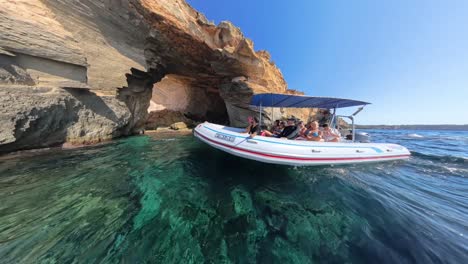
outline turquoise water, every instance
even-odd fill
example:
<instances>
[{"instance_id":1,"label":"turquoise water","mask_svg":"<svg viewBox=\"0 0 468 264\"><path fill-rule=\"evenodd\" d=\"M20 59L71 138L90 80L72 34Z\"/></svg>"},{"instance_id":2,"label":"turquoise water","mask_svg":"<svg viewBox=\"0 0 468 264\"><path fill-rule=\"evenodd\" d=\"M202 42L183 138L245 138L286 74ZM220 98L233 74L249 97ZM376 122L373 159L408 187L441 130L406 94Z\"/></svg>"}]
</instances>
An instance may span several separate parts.
<instances>
[{"instance_id":1,"label":"turquoise water","mask_svg":"<svg viewBox=\"0 0 468 264\"><path fill-rule=\"evenodd\" d=\"M50 150L3 156L0 161L0 263L277 263L466 263L468 259L468 132L408 131L393 131L375 130L370 132L375 140L403 144L411 150L413 155L410 161L334 167L292 167L263 164L235 157L213 149L190 136L160 139L144 136L127 138L103 145L71 150Z\"/></svg>"}]
</instances>

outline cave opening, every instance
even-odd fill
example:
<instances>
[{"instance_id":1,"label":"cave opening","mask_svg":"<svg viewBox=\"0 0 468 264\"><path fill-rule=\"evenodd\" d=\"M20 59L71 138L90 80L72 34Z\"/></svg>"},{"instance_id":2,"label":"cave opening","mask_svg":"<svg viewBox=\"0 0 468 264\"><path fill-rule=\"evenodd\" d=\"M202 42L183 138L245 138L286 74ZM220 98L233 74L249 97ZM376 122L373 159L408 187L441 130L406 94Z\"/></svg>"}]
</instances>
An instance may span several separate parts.
<instances>
[{"instance_id":1,"label":"cave opening","mask_svg":"<svg viewBox=\"0 0 468 264\"><path fill-rule=\"evenodd\" d=\"M148 110L148 118L146 122L146 129L156 129L159 127L166 127L177 122L184 122L190 124L206 121L225 125L229 125L229 117L224 99L221 97L219 89L213 80L201 79L188 76L173 74L166 74L162 80L153 84L152 94L150 104Z\"/></svg>"}]
</instances>

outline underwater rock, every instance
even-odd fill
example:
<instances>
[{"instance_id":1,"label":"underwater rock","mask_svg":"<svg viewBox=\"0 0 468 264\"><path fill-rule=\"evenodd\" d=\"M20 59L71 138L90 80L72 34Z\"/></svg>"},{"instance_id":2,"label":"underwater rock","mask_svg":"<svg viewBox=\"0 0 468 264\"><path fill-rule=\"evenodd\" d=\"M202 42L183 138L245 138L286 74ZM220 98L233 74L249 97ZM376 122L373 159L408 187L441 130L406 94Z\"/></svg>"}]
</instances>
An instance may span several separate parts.
<instances>
[{"instance_id":1,"label":"underwater rock","mask_svg":"<svg viewBox=\"0 0 468 264\"><path fill-rule=\"evenodd\" d=\"M236 263L255 263L258 256L258 242L264 240L267 234L264 222L257 218L250 193L241 187L236 187L231 192L231 197L232 205L226 213L223 231L226 237L225 239L228 251L228 255L231 260Z\"/></svg>"},{"instance_id":2,"label":"underwater rock","mask_svg":"<svg viewBox=\"0 0 468 264\"><path fill-rule=\"evenodd\" d=\"M256 203L262 213L261 217L267 225L268 237L274 238L273 248L278 244L283 245L269 254L274 254L274 258L281 258L281 254L288 255L286 248L292 248L301 252L291 255L296 257L303 255L311 259L317 258L320 256L327 256L340 262L346 261L348 253L348 249L346 245L350 238L353 226L356 224L353 220L348 218L341 213L337 213L331 206L325 206L321 208L311 209L308 203L301 204L289 199L289 200L277 193L267 190L261 190L254 195Z\"/></svg>"},{"instance_id":3,"label":"underwater rock","mask_svg":"<svg viewBox=\"0 0 468 264\"><path fill-rule=\"evenodd\" d=\"M239 188L235 188L235 189L231 191L231 195L233 203L233 206L235 213L239 215L251 213L254 209L253 207L252 200L249 193Z\"/></svg>"}]
</instances>

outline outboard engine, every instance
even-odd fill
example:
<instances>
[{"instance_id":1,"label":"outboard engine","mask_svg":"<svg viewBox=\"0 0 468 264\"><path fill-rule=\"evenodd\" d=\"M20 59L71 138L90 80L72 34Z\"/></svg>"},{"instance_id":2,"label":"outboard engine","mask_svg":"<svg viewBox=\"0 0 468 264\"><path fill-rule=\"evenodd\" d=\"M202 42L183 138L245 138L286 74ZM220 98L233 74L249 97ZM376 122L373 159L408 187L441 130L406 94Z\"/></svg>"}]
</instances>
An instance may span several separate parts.
<instances>
[{"instance_id":1,"label":"outboard engine","mask_svg":"<svg viewBox=\"0 0 468 264\"><path fill-rule=\"evenodd\" d=\"M370 143L371 137L368 133L364 132L356 132L355 135L356 139L355 137L355 142L368 143Z\"/></svg>"},{"instance_id":2,"label":"outboard engine","mask_svg":"<svg viewBox=\"0 0 468 264\"><path fill-rule=\"evenodd\" d=\"M371 137L368 133L364 132L356 132L355 135L355 142L366 143L370 143L371 141ZM352 131L350 131L350 134L346 135L345 139L346 138L348 140L352 140Z\"/></svg>"}]
</instances>

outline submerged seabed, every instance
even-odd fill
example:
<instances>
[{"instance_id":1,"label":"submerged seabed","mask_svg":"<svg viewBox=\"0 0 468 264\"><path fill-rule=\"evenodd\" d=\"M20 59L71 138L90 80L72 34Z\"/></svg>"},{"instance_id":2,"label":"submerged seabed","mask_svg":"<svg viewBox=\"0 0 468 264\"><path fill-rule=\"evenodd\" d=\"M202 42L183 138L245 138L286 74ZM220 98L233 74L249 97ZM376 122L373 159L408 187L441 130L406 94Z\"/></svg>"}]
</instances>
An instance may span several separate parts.
<instances>
[{"instance_id":1,"label":"submerged seabed","mask_svg":"<svg viewBox=\"0 0 468 264\"><path fill-rule=\"evenodd\" d=\"M154 139L145 136L128 138L106 145L74 150L53 150L3 157L0 162L0 263L7 263L116 263L308 263L312 262L339 263L465 263L468 259L468 132L445 132L371 131L378 141L401 143L414 153L409 161L338 167L299 168L264 164L238 158L213 149L189 136L165 139Z\"/></svg>"}]
</instances>

